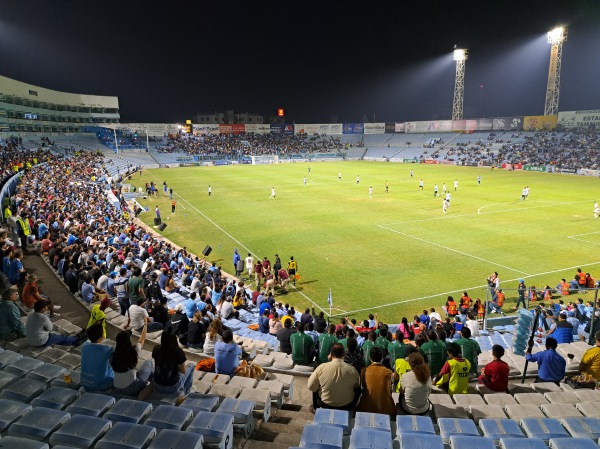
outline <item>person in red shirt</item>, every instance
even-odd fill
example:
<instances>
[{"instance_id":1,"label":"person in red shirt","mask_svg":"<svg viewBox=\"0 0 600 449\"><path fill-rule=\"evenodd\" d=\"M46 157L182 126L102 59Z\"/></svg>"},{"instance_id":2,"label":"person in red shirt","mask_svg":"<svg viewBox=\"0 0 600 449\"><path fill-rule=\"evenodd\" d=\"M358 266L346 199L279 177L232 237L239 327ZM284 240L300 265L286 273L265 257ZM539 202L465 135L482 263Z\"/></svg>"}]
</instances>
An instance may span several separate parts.
<instances>
[{"instance_id":1,"label":"person in red shirt","mask_svg":"<svg viewBox=\"0 0 600 449\"><path fill-rule=\"evenodd\" d=\"M500 345L494 345L492 348L493 361L489 363L482 369L481 374L478 379L480 384L484 384L488 388L497 392L506 392L507 390L509 374L510 369L507 363L501 360L501 358L505 352L504 348Z\"/></svg>"}]
</instances>

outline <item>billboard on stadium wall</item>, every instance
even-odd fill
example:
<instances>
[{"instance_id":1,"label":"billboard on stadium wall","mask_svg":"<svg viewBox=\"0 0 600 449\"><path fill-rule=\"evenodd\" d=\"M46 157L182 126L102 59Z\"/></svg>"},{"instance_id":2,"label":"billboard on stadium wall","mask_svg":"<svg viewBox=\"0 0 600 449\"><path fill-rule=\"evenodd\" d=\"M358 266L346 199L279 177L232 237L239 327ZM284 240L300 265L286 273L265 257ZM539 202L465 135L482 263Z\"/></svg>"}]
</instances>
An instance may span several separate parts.
<instances>
[{"instance_id":1,"label":"billboard on stadium wall","mask_svg":"<svg viewBox=\"0 0 600 449\"><path fill-rule=\"evenodd\" d=\"M391 122L386 122L385 125L385 133L394 133L395 131L395 123Z\"/></svg>"},{"instance_id":2,"label":"billboard on stadium wall","mask_svg":"<svg viewBox=\"0 0 600 449\"><path fill-rule=\"evenodd\" d=\"M528 165L524 165L523 164L522 169L526 171L531 171L546 172L547 170L547 166L538 166Z\"/></svg>"},{"instance_id":3,"label":"billboard on stadium wall","mask_svg":"<svg viewBox=\"0 0 600 449\"><path fill-rule=\"evenodd\" d=\"M232 134L233 130L233 126L229 124L220 124L219 127L219 133L222 134Z\"/></svg>"},{"instance_id":4,"label":"billboard on stadium wall","mask_svg":"<svg viewBox=\"0 0 600 449\"><path fill-rule=\"evenodd\" d=\"M245 125L246 131L247 133L262 134L269 134L271 129L269 124L247 124Z\"/></svg>"},{"instance_id":5,"label":"billboard on stadium wall","mask_svg":"<svg viewBox=\"0 0 600 449\"><path fill-rule=\"evenodd\" d=\"M504 169L511 170L521 170L523 169L523 165L521 164L514 164L504 163L500 166Z\"/></svg>"},{"instance_id":6,"label":"billboard on stadium wall","mask_svg":"<svg viewBox=\"0 0 600 449\"><path fill-rule=\"evenodd\" d=\"M482 119L478 119L477 122L477 130L480 131L487 131L492 130L493 124L493 120L491 119L484 118Z\"/></svg>"},{"instance_id":7,"label":"billboard on stadium wall","mask_svg":"<svg viewBox=\"0 0 600 449\"><path fill-rule=\"evenodd\" d=\"M246 132L246 128L244 124L233 124L232 127L232 133L235 134L241 134Z\"/></svg>"},{"instance_id":8,"label":"billboard on stadium wall","mask_svg":"<svg viewBox=\"0 0 600 449\"><path fill-rule=\"evenodd\" d=\"M437 120L433 121L429 121L427 125L427 131L430 132L448 132L452 131L453 127L453 125L452 120Z\"/></svg>"},{"instance_id":9,"label":"billboard on stadium wall","mask_svg":"<svg viewBox=\"0 0 600 449\"><path fill-rule=\"evenodd\" d=\"M583 168L578 170L578 174L586 176L592 176L597 177L595 176L600 176L600 170L586 169Z\"/></svg>"},{"instance_id":10,"label":"billboard on stadium wall","mask_svg":"<svg viewBox=\"0 0 600 449\"><path fill-rule=\"evenodd\" d=\"M466 120L453 120L452 123L452 131L457 132L463 132L467 130L466 125Z\"/></svg>"},{"instance_id":11,"label":"billboard on stadium wall","mask_svg":"<svg viewBox=\"0 0 600 449\"><path fill-rule=\"evenodd\" d=\"M286 125L280 124L270 124L270 132L276 134L283 134L283 130L285 126Z\"/></svg>"},{"instance_id":12,"label":"billboard on stadium wall","mask_svg":"<svg viewBox=\"0 0 600 449\"><path fill-rule=\"evenodd\" d=\"M385 123L365 123L364 126L364 134L384 134L385 132Z\"/></svg>"},{"instance_id":13,"label":"billboard on stadium wall","mask_svg":"<svg viewBox=\"0 0 600 449\"><path fill-rule=\"evenodd\" d=\"M395 123L394 130L395 133L404 133L406 128L405 123Z\"/></svg>"},{"instance_id":14,"label":"billboard on stadium wall","mask_svg":"<svg viewBox=\"0 0 600 449\"><path fill-rule=\"evenodd\" d=\"M319 134L334 135L338 135L343 134L343 125L340 123L336 123L332 124L319 124Z\"/></svg>"},{"instance_id":15,"label":"billboard on stadium wall","mask_svg":"<svg viewBox=\"0 0 600 449\"><path fill-rule=\"evenodd\" d=\"M305 134L310 135L319 134L320 132L320 128L319 124L295 124L294 126L296 135L297 134Z\"/></svg>"},{"instance_id":16,"label":"billboard on stadium wall","mask_svg":"<svg viewBox=\"0 0 600 449\"><path fill-rule=\"evenodd\" d=\"M566 128L586 128L592 126L600 127L600 108L595 110L570 111L564 112L558 112L558 124Z\"/></svg>"},{"instance_id":17,"label":"billboard on stadium wall","mask_svg":"<svg viewBox=\"0 0 600 449\"><path fill-rule=\"evenodd\" d=\"M364 134L364 124L362 123L344 123L343 126L343 134Z\"/></svg>"},{"instance_id":18,"label":"billboard on stadium wall","mask_svg":"<svg viewBox=\"0 0 600 449\"><path fill-rule=\"evenodd\" d=\"M206 124L198 125L194 124L193 127L194 135L205 135L210 134L214 135L215 134L219 134L219 125L217 124Z\"/></svg>"},{"instance_id":19,"label":"billboard on stadium wall","mask_svg":"<svg viewBox=\"0 0 600 449\"><path fill-rule=\"evenodd\" d=\"M523 128L525 131L534 130L551 130L557 127L557 122L558 116L525 116L523 120Z\"/></svg>"},{"instance_id":20,"label":"billboard on stadium wall","mask_svg":"<svg viewBox=\"0 0 600 449\"><path fill-rule=\"evenodd\" d=\"M294 133L294 125L292 124L285 124L283 130L283 134L288 135L293 135Z\"/></svg>"}]
</instances>

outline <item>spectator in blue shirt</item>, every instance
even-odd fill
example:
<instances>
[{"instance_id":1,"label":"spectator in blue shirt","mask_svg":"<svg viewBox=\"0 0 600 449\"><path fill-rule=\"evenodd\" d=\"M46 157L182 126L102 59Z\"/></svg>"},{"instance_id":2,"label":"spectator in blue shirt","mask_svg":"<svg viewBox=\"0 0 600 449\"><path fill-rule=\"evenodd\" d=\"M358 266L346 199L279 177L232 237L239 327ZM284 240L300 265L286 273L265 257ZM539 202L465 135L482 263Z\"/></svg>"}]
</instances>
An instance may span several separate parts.
<instances>
[{"instance_id":1,"label":"spectator in blue shirt","mask_svg":"<svg viewBox=\"0 0 600 449\"><path fill-rule=\"evenodd\" d=\"M538 363L538 375L536 378L535 383L544 382L553 382L558 385L565 375L566 361L561 355L556 352L557 344L557 340L551 337L546 337L546 350L532 355L532 349L534 344L533 339L529 339L526 357L527 361Z\"/></svg>"},{"instance_id":2,"label":"spectator in blue shirt","mask_svg":"<svg viewBox=\"0 0 600 449\"><path fill-rule=\"evenodd\" d=\"M21 279L22 273L24 273L24 268L21 260L23 257L22 251L16 251L12 260L9 265L8 272L8 277L11 285L18 285Z\"/></svg>"},{"instance_id":3,"label":"spectator in blue shirt","mask_svg":"<svg viewBox=\"0 0 600 449\"><path fill-rule=\"evenodd\" d=\"M190 296L185 302L185 311L188 318L189 320L193 317L195 313L198 309L196 301L196 294L194 291Z\"/></svg>"},{"instance_id":4,"label":"spectator in blue shirt","mask_svg":"<svg viewBox=\"0 0 600 449\"><path fill-rule=\"evenodd\" d=\"M114 373L110 363L110 359L114 349L112 346L102 344L104 331L101 323L90 326L87 331L90 342L85 342L82 347L81 360L81 382L86 391L100 391L109 389L113 384Z\"/></svg>"},{"instance_id":5,"label":"spectator in blue shirt","mask_svg":"<svg viewBox=\"0 0 600 449\"><path fill-rule=\"evenodd\" d=\"M269 310L267 306L266 310L265 308L261 314L260 314L258 322L259 326L259 331L264 334L268 334L269 332Z\"/></svg>"},{"instance_id":6,"label":"spectator in blue shirt","mask_svg":"<svg viewBox=\"0 0 600 449\"><path fill-rule=\"evenodd\" d=\"M233 342L233 335L232 331L228 329L223 332L222 341L216 341L214 350L215 356L216 373L221 374L226 374L231 376L235 375L236 368L239 366L240 360L242 353L240 346Z\"/></svg>"}]
</instances>

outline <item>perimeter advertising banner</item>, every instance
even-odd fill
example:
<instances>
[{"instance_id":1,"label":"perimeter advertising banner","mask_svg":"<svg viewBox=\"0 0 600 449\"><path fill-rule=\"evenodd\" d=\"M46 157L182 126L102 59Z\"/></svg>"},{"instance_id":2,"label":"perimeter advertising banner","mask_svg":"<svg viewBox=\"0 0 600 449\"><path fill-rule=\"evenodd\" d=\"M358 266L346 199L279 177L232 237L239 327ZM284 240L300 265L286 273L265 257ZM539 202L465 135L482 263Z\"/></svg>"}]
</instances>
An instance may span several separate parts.
<instances>
[{"instance_id":1,"label":"perimeter advertising banner","mask_svg":"<svg viewBox=\"0 0 600 449\"><path fill-rule=\"evenodd\" d=\"M268 134L272 131L269 124L246 124L246 126L245 124L247 134L248 133L261 134Z\"/></svg>"},{"instance_id":2,"label":"perimeter advertising banner","mask_svg":"<svg viewBox=\"0 0 600 449\"><path fill-rule=\"evenodd\" d=\"M491 119L484 118L482 119L478 119L477 122L477 130L480 131L487 131L492 130L493 124L493 120Z\"/></svg>"},{"instance_id":3,"label":"perimeter advertising banner","mask_svg":"<svg viewBox=\"0 0 600 449\"><path fill-rule=\"evenodd\" d=\"M310 135L319 134L320 132L320 125L318 124L296 124L294 125L295 129L295 133L298 134L305 134Z\"/></svg>"},{"instance_id":4,"label":"perimeter advertising banner","mask_svg":"<svg viewBox=\"0 0 600 449\"><path fill-rule=\"evenodd\" d=\"M227 124L220 124L219 127L219 133L222 134L232 134L233 130L233 125Z\"/></svg>"},{"instance_id":5,"label":"perimeter advertising banner","mask_svg":"<svg viewBox=\"0 0 600 449\"><path fill-rule=\"evenodd\" d=\"M336 123L332 124L319 124L319 134L336 135L344 134L343 133L343 125L340 123Z\"/></svg>"},{"instance_id":6,"label":"perimeter advertising banner","mask_svg":"<svg viewBox=\"0 0 600 449\"><path fill-rule=\"evenodd\" d=\"M385 123L365 123L364 126L364 134L384 134L385 132Z\"/></svg>"},{"instance_id":7,"label":"perimeter advertising banner","mask_svg":"<svg viewBox=\"0 0 600 449\"><path fill-rule=\"evenodd\" d=\"M395 123L395 130L393 130L397 133L404 133L406 128L405 125L405 123Z\"/></svg>"},{"instance_id":8,"label":"perimeter advertising banner","mask_svg":"<svg viewBox=\"0 0 600 449\"><path fill-rule=\"evenodd\" d=\"M270 129L271 133L280 134L293 135L294 133L294 125L288 124L270 124Z\"/></svg>"},{"instance_id":9,"label":"perimeter advertising banner","mask_svg":"<svg viewBox=\"0 0 600 449\"><path fill-rule=\"evenodd\" d=\"M241 134L246 132L246 128L244 124L233 124L232 126L232 130L233 134Z\"/></svg>"},{"instance_id":10,"label":"perimeter advertising banner","mask_svg":"<svg viewBox=\"0 0 600 449\"><path fill-rule=\"evenodd\" d=\"M564 112L558 112L558 124L566 128L587 128L591 126L600 127L600 108L595 110L570 111Z\"/></svg>"},{"instance_id":11,"label":"perimeter advertising banner","mask_svg":"<svg viewBox=\"0 0 600 449\"><path fill-rule=\"evenodd\" d=\"M385 125L385 133L394 133L395 131L395 123L391 122L386 122Z\"/></svg>"},{"instance_id":12,"label":"perimeter advertising banner","mask_svg":"<svg viewBox=\"0 0 600 449\"><path fill-rule=\"evenodd\" d=\"M539 166L527 165L523 165L522 168L523 170L530 171L546 172L547 170L547 166Z\"/></svg>"},{"instance_id":13,"label":"perimeter advertising banner","mask_svg":"<svg viewBox=\"0 0 600 449\"><path fill-rule=\"evenodd\" d=\"M343 134L364 134L364 124L362 123L344 123L343 126Z\"/></svg>"},{"instance_id":14,"label":"perimeter advertising banner","mask_svg":"<svg viewBox=\"0 0 600 449\"><path fill-rule=\"evenodd\" d=\"M451 132L453 128L452 120L437 120L435 121L429 121L407 122L405 124L405 133L420 133L443 132Z\"/></svg>"},{"instance_id":15,"label":"perimeter advertising banner","mask_svg":"<svg viewBox=\"0 0 600 449\"><path fill-rule=\"evenodd\" d=\"M523 128L525 131L534 130L551 130L557 127L557 122L558 116L525 116L523 122Z\"/></svg>"},{"instance_id":16,"label":"perimeter advertising banner","mask_svg":"<svg viewBox=\"0 0 600 449\"><path fill-rule=\"evenodd\" d=\"M194 123L193 128L194 135L208 135L206 134L214 135L219 134L219 125L217 124L205 124L199 125L195 124Z\"/></svg>"}]
</instances>

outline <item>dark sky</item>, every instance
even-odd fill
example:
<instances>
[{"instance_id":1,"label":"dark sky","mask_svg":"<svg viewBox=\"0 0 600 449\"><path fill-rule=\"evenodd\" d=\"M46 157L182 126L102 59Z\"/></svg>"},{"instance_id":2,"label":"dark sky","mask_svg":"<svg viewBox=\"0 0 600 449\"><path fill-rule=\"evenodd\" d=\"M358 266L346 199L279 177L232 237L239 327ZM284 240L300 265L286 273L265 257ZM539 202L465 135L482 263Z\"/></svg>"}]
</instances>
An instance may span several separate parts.
<instances>
[{"instance_id":1,"label":"dark sky","mask_svg":"<svg viewBox=\"0 0 600 449\"><path fill-rule=\"evenodd\" d=\"M454 44L471 50L466 67L464 105L466 118L543 113L550 49L544 33L558 25L569 25L568 41L564 44L560 110L600 109L600 1L596 0L453 0L379 0L177 1L152 2L117 0L90 1L76 0L2 0L0 7L0 74L39 86L69 92L119 96L122 122L179 122L197 113L227 110L273 115L277 107L285 107L288 122L305 123L352 121L400 121L450 118L455 75L451 54Z\"/></svg>"}]
</instances>

